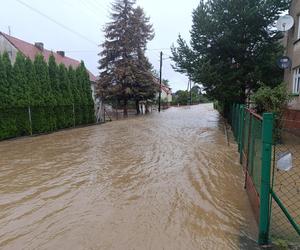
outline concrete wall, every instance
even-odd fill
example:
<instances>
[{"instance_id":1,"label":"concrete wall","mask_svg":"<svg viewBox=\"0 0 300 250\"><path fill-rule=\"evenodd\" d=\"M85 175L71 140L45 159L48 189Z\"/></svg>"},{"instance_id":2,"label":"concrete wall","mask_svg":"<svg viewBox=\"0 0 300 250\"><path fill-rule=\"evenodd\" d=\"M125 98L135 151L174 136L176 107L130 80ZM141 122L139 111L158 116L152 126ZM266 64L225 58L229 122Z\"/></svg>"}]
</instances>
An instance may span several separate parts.
<instances>
[{"instance_id":1,"label":"concrete wall","mask_svg":"<svg viewBox=\"0 0 300 250\"><path fill-rule=\"evenodd\" d=\"M1 34L0 35L0 54L2 54L6 51L7 51L9 55L12 62L13 64L15 61L18 50Z\"/></svg>"},{"instance_id":2,"label":"concrete wall","mask_svg":"<svg viewBox=\"0 0 300 250\"><path fill-rule=\"evenodd\" d=\"M300 66L300 39L297 38L298 34L300 10L300 1L298 0L293 0L290 9L289 13L294 19L295 24L294 24L293 28L288 31L286 35L285 42L286 40L286 55L290 57L292 61L292 65L291 68L285 70L284 79L288 86L288 90L292 93L293 87L293 79L294 69ZM299 109L300 111L300 97L298 96L293 99L289 104L289 108L295 109Z\"/></svg>"}]
</instances>

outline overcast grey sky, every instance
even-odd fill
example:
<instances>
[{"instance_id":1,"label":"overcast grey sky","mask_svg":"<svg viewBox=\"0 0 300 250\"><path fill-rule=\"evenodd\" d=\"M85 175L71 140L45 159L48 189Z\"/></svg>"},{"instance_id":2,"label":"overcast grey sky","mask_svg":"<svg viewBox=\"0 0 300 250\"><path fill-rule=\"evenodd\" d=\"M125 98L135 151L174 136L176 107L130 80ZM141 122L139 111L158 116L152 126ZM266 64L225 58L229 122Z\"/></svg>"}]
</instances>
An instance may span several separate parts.
<instances>
[{"instance_id":1,"label":"overcast grey sky","mask_svg":"<svg viewBox=\"0 0 300 250\"><path fill-rule=\"evenodd\" d=\"M0 31L8 33L8 26L10 26L12 35L16 37L32 43L39 41L44 43L45 48L55 51L60 50L66 51L66 55L79 60L83 60L89 70L98 76L98 53L101 49L97 45L103 42L103 34L102 30L103 26L109 19L109 15L110 3L114 0L11 0L1 1ZM198 4L200 0L188 0L184 1L174 0L137 0L137 4L144 8L145 12L150 18L155 30L155 38L149 44L147 53L155 69L159 70L159 53L161 49L167 58L171 53L169 47L176 41L179 33L187 40L189 40L189 32L192 22L191 12ZM172 62L168 59L163 61L163 77L169 80L173 91L187 88L187 81L186 77L178 73L174 72L170 65ZM26 4L62 24L66 27L79 33L88 39L82 38L51 21L27 7L21 4L20 1Z\"/></svg>"}]
</instances>

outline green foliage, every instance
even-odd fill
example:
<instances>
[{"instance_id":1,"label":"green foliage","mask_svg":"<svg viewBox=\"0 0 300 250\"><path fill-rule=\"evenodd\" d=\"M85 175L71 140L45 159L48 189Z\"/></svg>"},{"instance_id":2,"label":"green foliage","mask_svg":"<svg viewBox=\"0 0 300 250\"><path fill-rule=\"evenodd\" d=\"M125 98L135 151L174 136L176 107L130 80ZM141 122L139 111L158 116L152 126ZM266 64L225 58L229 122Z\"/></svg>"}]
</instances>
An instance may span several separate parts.
<instances>
[{"instance_id":1,"label":"green foliage","mask_svg":"<svg viewBox=\"0 0 300 250\"><path fill-rule=\"evenodd\" d=\"M273 245L274 245L276 250L286 250L290 249L289 244L289 242L283 239L281 239L277 238L273 240Z\"/></svg>"},{"instance_id":2,"label":"green foliage","mask_svg":"<svg viewBox=\"0 0 300 250\"><path fill-rule=\"evenodd\" d=\"M183 105L189 105L190 103L190 97L192 98L192 105L201 103L205 103L209 102L209 100L206 96L202 94L199 86L195 86L192 88L192 92L190 96L190 93L190 92L186 90L185 91L181 90L177 91L173 96L172 101L172 105L178 105L176 104Z\"/></svg>"},{"instance_id":3,"label":"green foliage","mask_svg":"<svg viewBox=\"0 0 300 250\"><path fill-rule=\"evenodd\" d=\"M288 103L292 99L292 95L288 93L287 88L285 83L281 83L281 84L273 88L263 85L251 96L251 101L254 102L257 113L261 114L264 112L270 112L274 113L276 117L275 124L276 129L274 135L274 140L280 143L281 139L281 131L283 124L283 118L285 109Z\"/></svg>"},{"instance_id":4,"label":"green foliage","mask_svg":"<svg viewBox=\"0 0 300 250\"><path fill-rule=\"evenodd\" d=\"M62 128L72 127L71 126L90 123L94 122L94 105L91 92L89 76L83 63L75 70L71 68L68 69L62 64L58 66L53 55L50 56L47 64L42 55L37 55L33 63L29 58L25 58L21 53L17 54L14 65L12 65L7 52L2 55L0 55L0 140L2 139L25 135L49 132ZM29 108L30 106L32 126L31 127L29 116Z\"/></svg>"},{"instance_id":5,"label":"green foliage","mask_svg":"<svg viewBox=\"0 0 300 250\"><path fill-rule=\"evenodd\" d=\"M149 22L149 18L145 16L143 9L139 7L135 7L135 0L117 0L112 4L111 17L111 21L105 27L105 40L102 44L103 51L100 54L101 58L99 61L100 79L98 88L99 94L102 98L110 101L115 100L123 101L124 113L125 117L127 114L127 107L130 100L138 101L150 99L154 98L156 89L153 76L151 71L152 67L145 54L147 42L153 39L154 35L152 26Z\"/></svg>"},{"instance_id":6,"label":"green foliage","mask_svg":"<svg viewBox=\"0 0 300 250\"><path fill-rule=\"evenodd\" d=\"M178 45L172 47L173 59L175 63L174 68L178 71L187 74L194 82L202 84L206 93L214 99L227 104L235 102L242 103L245 101L245 89L255 91L259 86L258 82L264 82L273 87L279 84L282 80L282 71L276 67L276 59L282 52L282 47L279 41L281 34L272 27L282 11L287 10L289 5L290 0L271 0L267 1L263 0L215 0L207 1L201 0L198 6L193 12L193 22L191 32L191 40L190 45L179 36L177 41Z\"/></svg>"},{"instance_id":7,"label":"green foliage","mask_svg":"<svg viewBox=\"0 0 300 250\"><path fill-rule=\"evenodd\" d=\"M182 105L187 105L189 102L189 95L188 91L180 90L178 90L174 95L172 99L172 104L175 105L179 104Z\"/></svg>"},{"instance_id":8,"label":"green foliage","mask_svg":"<svg viewBox=\"0 0 300 250\"><path fill-rule=\"evenodd\" d=\"M14 94L12 88L11 89L12 83L12 66L10 61L9 56L7 52L5 52L2 56L2 62L1 66L3 67L1 71L2 71L3 80L2 78L1 82L2 88L1 86L1 91L3 91L3 97L0 98L3 107L9 107L9 106L14 104Z\"/></svg>"},{"instance_id":9,"label":"green foliage","mask_svg":"<svg viewBox=\"0 0 300 250\"><path fill-rule=\"evenodd\" d=\"M281 84L273 88L263 85L251 96L251 101L255 102L256 111L261 114L264 112L272 112L276 114L277 116L281 117L283 113L286 106L291 99L292 98L291 94L288 93L287 88L285 83L281 83Z\"/></svg>"},{"instance_id":10,"label":"green foliage","mask_svg":"<svg viewBox=\"0 0 300 250\"><path fill-rule=\"evenodd\" d=\"M60 89L59 82L58 67L56 63L55 59L53 55L50 55L48 62L48 67L49 77L52 93L54 97L53 104L62 104L63 102L63 98Z\"/></svg>"}]
</instances>

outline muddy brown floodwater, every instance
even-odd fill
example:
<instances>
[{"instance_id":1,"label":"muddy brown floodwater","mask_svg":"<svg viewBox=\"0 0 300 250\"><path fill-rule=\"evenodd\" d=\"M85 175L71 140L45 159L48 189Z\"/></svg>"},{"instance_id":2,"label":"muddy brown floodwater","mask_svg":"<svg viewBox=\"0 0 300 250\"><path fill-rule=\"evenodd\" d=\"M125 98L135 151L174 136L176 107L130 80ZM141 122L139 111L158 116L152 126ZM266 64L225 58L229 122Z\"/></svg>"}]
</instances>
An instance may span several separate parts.
<instances>
[{"instance_id":1,"label":"muddy brown floodwater","mask_svg":"<svg viewBox=\"0 0 300 250\"><path fill-rule=\"evenodd\" d=\"M234 143L227 145L222 119L209 103L188 108L172 108L164 112L100 125L63 131L47 135L0 142L0 249L151 249L155 250L162 249L256 249L255 241L257 234L256 224L243 185L243 176L238 161L237 147Z\"/></svg>"}]
</instances>

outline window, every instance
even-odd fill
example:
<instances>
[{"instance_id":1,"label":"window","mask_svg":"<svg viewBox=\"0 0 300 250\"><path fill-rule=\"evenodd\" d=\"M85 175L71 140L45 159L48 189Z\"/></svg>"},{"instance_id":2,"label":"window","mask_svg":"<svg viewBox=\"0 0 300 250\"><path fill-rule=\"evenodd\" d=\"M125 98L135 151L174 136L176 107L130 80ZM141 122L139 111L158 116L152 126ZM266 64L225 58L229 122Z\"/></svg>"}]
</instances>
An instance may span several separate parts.
<instances>
[{"instance_id":1,"label":"window","mask_svg":"<svg viewBox=\"0 0 300 250\"><path fill-rule=\"evenodd\" d=\"M300 86L300 67L299 67L295 69L294 72L293 88L293 93L295 94L299 94Z\"/></svg>"}]
</instances>

